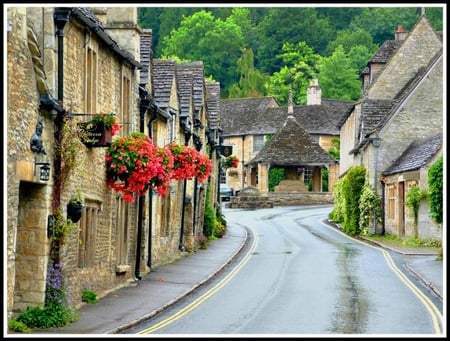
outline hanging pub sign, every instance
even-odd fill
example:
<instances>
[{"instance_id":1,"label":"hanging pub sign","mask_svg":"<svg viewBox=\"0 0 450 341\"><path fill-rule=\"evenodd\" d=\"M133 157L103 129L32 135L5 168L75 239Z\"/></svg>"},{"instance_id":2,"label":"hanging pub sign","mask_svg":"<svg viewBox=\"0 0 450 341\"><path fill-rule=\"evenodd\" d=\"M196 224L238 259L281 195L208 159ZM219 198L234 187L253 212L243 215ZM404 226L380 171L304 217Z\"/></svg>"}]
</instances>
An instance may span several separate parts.
<instances>
[{"instance_id":1,"label":"hanging pub sign","mask_svg":"<svg viewBox=\"0 0 450 341\"><path fill-rule=\"evenodd\" d=\"M227 157L233 154L233 146L220 146L220 151L221 155L225 156L226 157Z\"/></svg>"},{"instance_id":2,"label":"hanging pub sign","mask_svg":"<svg viewBox=\"0 0 450 341\"><path fill-rule=\"evenodd\" d=\"M111 145L112 139L111 129L106 128L103 122L98 122L91 121L87 122L77 123L82 132L81 141L88 147L108 147Z\"/></svg>"}]
</instances>

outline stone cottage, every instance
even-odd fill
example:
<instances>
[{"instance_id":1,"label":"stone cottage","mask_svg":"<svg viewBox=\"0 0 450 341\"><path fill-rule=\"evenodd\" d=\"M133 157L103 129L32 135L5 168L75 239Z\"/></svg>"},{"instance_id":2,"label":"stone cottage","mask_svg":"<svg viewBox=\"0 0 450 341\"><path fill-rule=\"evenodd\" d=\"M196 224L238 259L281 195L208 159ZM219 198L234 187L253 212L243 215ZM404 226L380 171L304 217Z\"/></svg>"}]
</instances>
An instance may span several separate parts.
<instances>
[{"instance_id":1,"label":"stone cottage","mask_svg":"<svg viewBox=\"0 0 450 341\"><path fill-rule=\"evenodd\" d=\"M369 62L362 75L364 93L349 114L340 122L340 175L343 176L350 167L363 164L367 171L369 184L373 185L377 193L383 199L384 215L383 226L374 225L371 232L385 232L401 236L407 235L411 229L404 225L410 212L405 206L404 199L408 189L407 181L417 181L422 189L428 186L423 183L425 178L416 176L408 180L400 177L393 193L391 186L383 187L384 180L382 175L403 155L411 143L431 137L443 132L443 51L442 36L433 30L425 14L422 14L410 32L406 32L401 29L397 32L395 40L385 42ZM433 227L433 222L428 219L426 223ZM418 155L407 154L412 158L419 157ZM390 209L397 206L395 212Z\"/></svg>"},{"instance_id":2,"label":"stone cottage","mask_svg":"<svg viewBox=\"0 0 450 341\"><path fill-rule=\"evenodd\" d=\"M168 196L161 197L151 190L130 203L107 185L105 162L106 151L114 138L126 137L137 131L149 136L160 148L172 141L187 142L206 155L208 145L207 132L209 128L206 88L202 65L192 65L192 112L183 117L177 78L177 66L169 61L162 63L165 76L161 78L158 73L161 68L158 62L154 66L151 48L151 30L143 30L138 26L136 8L28 7L9 7L7 15L8 24L7 41L7 124L8 128L7 173L7 310L9 316L31 306L44 304L49 259L57 260L63 267L71 303L80 304L82 290L88 287L100 296L140 278L155 266L186 255L186 248L194 249L194 234L201 231L205 190L194 180L189 180L191 192L184 191L183 183L172 181ZM79 191L84 199L81 218L64 238L59 237L60 221L69 215L68 203ZM112 113L121 128L114 137L104 131L94 133L88 129L95 113ZM195 199L195 210L188 207L187 193ZM209 201L218 201L214 190ZM194 123L189 128L184 125L189 120ZM171 83L166 90L166 79ZM182 229L183 220L188 228Z\"/></svg>"}]
</instances>

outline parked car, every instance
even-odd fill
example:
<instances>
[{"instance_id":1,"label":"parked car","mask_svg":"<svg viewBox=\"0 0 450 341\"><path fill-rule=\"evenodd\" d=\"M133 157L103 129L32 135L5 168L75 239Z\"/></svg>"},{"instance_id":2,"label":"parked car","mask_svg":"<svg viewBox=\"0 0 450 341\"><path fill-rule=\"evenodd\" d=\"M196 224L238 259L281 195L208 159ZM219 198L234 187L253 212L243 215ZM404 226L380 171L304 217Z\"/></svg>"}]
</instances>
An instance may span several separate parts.
<instances>
[{"instance_id":1,"label":"parked car","mask_svg":"<svg viewBox=\"0 0 450 341\"><path fill-rule=\"evenodd\" d=\"M222 201L230 201L232 196L233 196L234 192L232 188L225 184L220 184L220 197Z\"/></svg>"}]
</instances>

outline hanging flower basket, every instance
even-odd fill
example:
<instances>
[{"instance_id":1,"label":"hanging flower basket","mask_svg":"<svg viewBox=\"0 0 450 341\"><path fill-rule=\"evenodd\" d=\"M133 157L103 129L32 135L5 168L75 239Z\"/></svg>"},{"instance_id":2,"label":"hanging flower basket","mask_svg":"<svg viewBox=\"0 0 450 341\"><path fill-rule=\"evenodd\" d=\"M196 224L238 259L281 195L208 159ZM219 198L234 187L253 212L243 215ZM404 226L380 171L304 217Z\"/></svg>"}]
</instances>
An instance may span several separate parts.
<instances>
[{"instance_id":1,"label":"hanging flower basket","mask_svg":"<svg viewBox=\"0 0 450 341\"><path fill-rule=\"evenodd\" d=\"M77 223L80 219L82 214L83 204L69 203L67 205L67 218L71 220L73 223Z\"/></svg>"},{"instance_id":2,"label":"hanging flower basket","mask_svg":"<svg viewBox=\"0 0 450 341\"><path fill-rule=\"evenodd\" d=\"M227 157L222 158L221 162L222 168L226 169L231 168L237 168L239 164L239 159L234 155L230 155Z\"/></svg>"}]
</instances>

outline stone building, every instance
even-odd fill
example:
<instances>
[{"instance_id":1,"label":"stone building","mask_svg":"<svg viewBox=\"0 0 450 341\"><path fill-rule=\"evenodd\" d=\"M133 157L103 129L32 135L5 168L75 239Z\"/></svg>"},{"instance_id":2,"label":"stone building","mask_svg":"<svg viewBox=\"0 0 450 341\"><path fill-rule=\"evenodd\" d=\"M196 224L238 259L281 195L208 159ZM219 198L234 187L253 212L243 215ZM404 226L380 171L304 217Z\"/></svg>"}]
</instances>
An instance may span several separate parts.
<instances>
[{"instance_id":1,"label":"stone building","mask_svg":"<svg viewBox=\"0 0 450 341\"><path fill-rule=\"evenodd\" d=\"M363 85L363 96L339 124L341 141L340 148L341 161L340 166L340 176L344 175L350 167L363 164L367 171L369 184L373 185L379 195L383 198L384 216L383 226L374 225L372 231L378 233L382 231L401 236L407 235L412 230L404 225L410 212L404 201L409 186L400 176L394 192L384 186L385 180L382 174L386 171L401 157L412 142L429 138L443 132L443 49L442 36L433 30L425 14L422 14L410 32L405 32L400 28L395 40L385 42L369 62L362 75ZM417 176L408 180L418 183L421 188L426 188L425 179ZM385 198L395 196L395 204ZM397 207L394 213L389 209L392 205ZM429 218L424 224L434 224ZM410 158L419 157L409 153Z\"/></svg>"},{"instance_id":2,"label":"stone building","mask_svg":"<svg viewBox=\"0 0 450 341\"><path fill-rule=\"evenodd\" d=\"M170 61L162 62L165 75L162 79L158 73L161 68L157 61L154 65L151 47L151 30L143 30L138 26L136 8L28 7L9 7L7 15L8 24L7 41L7 163L7 310L9 316L31 306L44 304L49 259L57 259L63 267L68 293L73 303L80 304L82 289L89 288L100 296L138 279L153 267L186 255L186 249L195 250L195 234L202 230L205 199L204 188L193 179L187 187L189 195L197 199L195 210L189 208L181 181L172 181L168 195L163 197L150 190L132 202L127 202L120 193L113 191L107 184L105 160L109 139L88 143L79 132L82 127L85 135L94 113L114 113L121 128L115 138L125 137L134 132L144 133L161 148L171 141L187 142L206 155L209 144L207 134L209 123L206 88L202 64L192 65L191 99L192 109L184 118L180 99L176 65ZM69 200L80 191L84 200L81 218L65 238L57 238L58 218L67 216ZM216 203L217 195L213 191L209 200ZM166 87L165 79L171 79L167 94ZM191 127L184 126L186 120L193 122ZM188 227L183 230L183 220Z\"/></svg>"},{"instance_id":3,"label":"stone building","mask_svg":"<svg viewBox=\"0 0 450 341\"><path fill-rule=\"evenodd\" d=\"M279 107L273 98L255 98L229 99L221 101L221 116L224 142L222 144L231 146L234 154L240 159L241 165L237 168L237 172L233 169L228 169L226 177L221 180L237 191L248 185L257 187L263 194L269 191L266 177L262 178L258 171L257 162L252 162L263 147L266 141L266 137L273 135L284 125L288 116L292 115L300 126L314 142L318 144L324 151L328 152L332 146L333 139L339 139L338 123L352 108L353 102L326 99L322 99L320 85L314 79L308 89L306 105L293 105L292 100L287 107ZM291 167L304 168L303 181L307 184L317 177L317 172L321 175L322 169L311 162L307 165L302 163L298 159L299 163L295 165L291 162ZM331 192L334 184L338 179L339 166L337 162L322 164L318 160L317 164L328 169L328 191ZM289 144L279 147L285 150L293 150L299 141L293 140L290 148ZM315 182L313 191L322 192L321 179ZM277 166L274 162L272 166Z\"/></svg>"}]
</instances>

